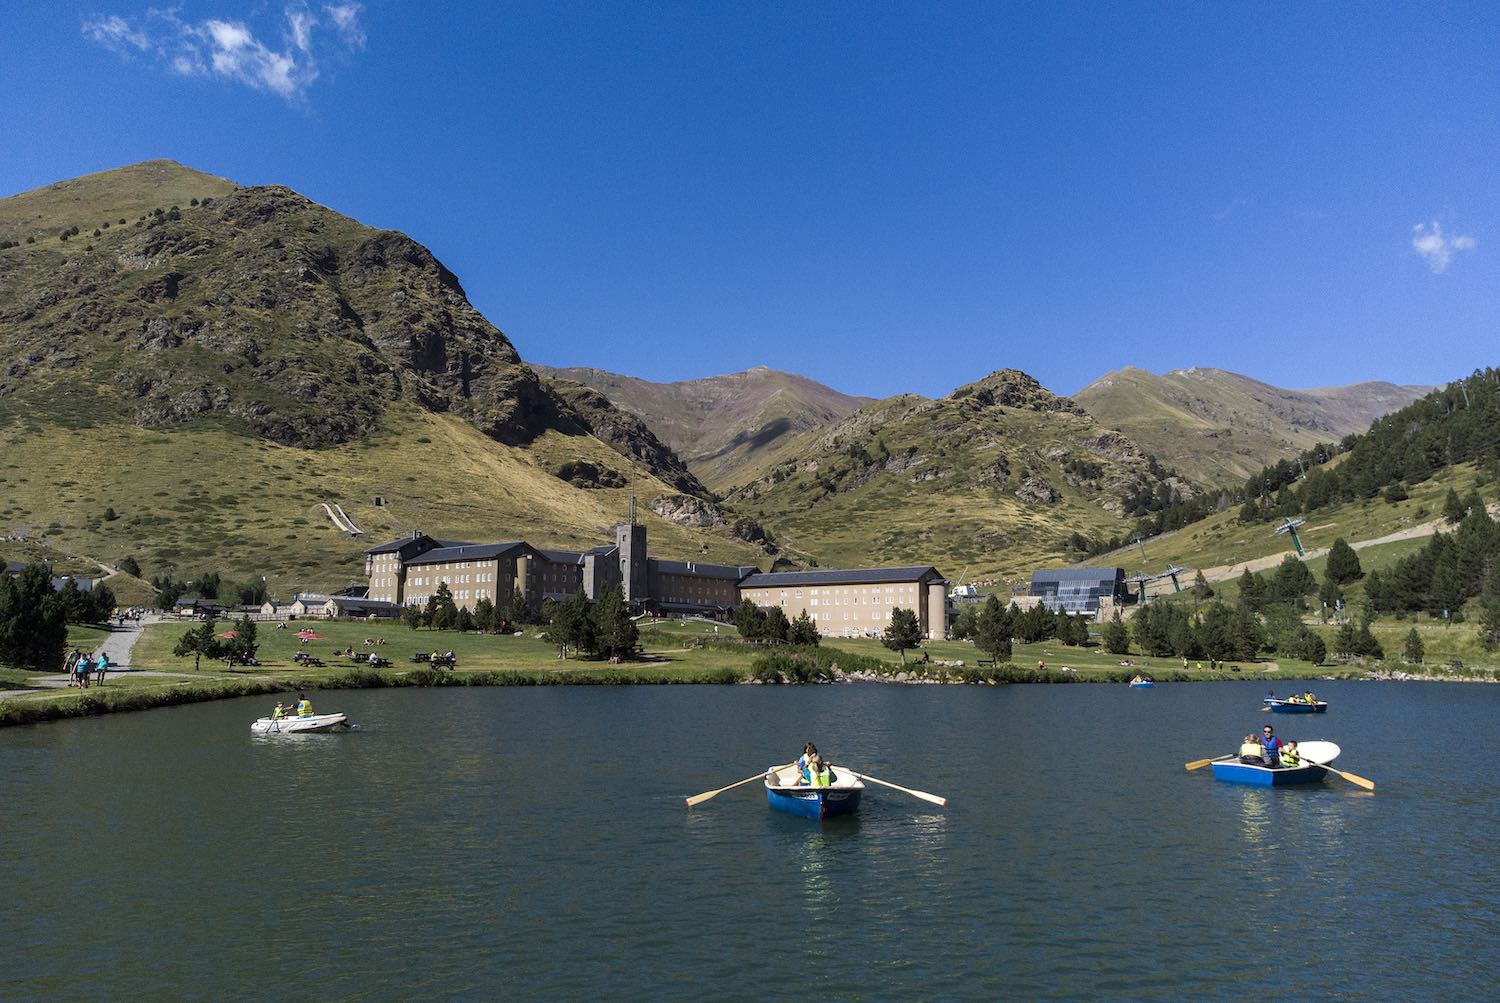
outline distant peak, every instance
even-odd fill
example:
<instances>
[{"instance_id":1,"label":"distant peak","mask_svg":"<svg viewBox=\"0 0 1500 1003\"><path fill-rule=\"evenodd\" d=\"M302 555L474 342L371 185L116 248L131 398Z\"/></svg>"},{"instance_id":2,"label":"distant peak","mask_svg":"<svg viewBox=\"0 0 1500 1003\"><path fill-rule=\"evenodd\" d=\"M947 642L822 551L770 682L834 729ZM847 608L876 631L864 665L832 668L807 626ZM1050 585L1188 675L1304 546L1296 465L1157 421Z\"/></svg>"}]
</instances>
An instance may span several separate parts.
<instances>
[{"instance_id":1,"label":"distant peak","mask_svg":"<svg viewBox=\"0 0 1500 1003\"><path fill-rule=\"evenodd\" d=\"M1022 371L1014 369L1001 369L978 381L959 387L948 396L951 401L969 400L986 407L1001 406L1034 411L1066 411L1082 414L1083 410L1070 400L1059 396L1044 387L1033 377Z\"/></svg>"}]
</instances>

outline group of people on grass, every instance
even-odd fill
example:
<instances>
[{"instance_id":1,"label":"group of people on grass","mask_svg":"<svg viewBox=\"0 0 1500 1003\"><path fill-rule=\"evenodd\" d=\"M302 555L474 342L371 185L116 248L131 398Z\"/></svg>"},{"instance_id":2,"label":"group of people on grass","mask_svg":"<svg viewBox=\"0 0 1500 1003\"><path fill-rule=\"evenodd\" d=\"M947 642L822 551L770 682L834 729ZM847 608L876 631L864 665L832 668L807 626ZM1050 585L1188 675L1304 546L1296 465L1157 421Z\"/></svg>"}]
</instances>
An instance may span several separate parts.
<instances>
[{"instance_id":1,"label":"group of people on grass","mask_svg":"<svg viewBox=\"0 0 1500 1003\"><path fill-rule=\"evenodd\" d=\"M69 677L69 687L89 688L91 674L95 685L103 685L110 666L109 657L102 649L90 656L75 646L65 657L65 674Z\"/></svg>"},{"instance_id":2,"label":"group of people on grass","mask_svg":"<svg viewBox=\"0 0 1500 1003\"><path fill-rule=\"evenodd\" d=\"M1245 734L1239 754L1241 763L1253 765L1261 765L1270 768L1295 768L1303 765L1295 742L1283 742L1279 737L1275 736L1273 726L1265 725L1259 738L1253 734Z\"/></svg>"}]
</instances>

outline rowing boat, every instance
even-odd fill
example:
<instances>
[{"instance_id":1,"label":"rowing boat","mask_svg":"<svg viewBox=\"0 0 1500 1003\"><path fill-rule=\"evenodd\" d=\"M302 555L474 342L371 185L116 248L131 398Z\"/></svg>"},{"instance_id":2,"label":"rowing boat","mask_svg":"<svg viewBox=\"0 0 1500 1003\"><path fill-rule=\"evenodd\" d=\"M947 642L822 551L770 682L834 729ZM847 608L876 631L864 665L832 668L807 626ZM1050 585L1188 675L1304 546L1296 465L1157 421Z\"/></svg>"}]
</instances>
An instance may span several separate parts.
<instances>
[{"instance_id":1,"label":"rowing boat","mask_svg":"<svg viewBox=\"0 0 1500 1003\"><path fill-rule=\"evenodd\" d=\"M1215 778L1227 782L1263 786L1288 786L1321 783L1329 772L1317 764L1329 764L1341 751L1335 743L1323 741L1308 741L1297 744L1302 766L1271 768L1259 763L1249 763L1237 758L1210 763Z\"/></svg>"},{"instance_id":2,"label":"rowing boat","mask_svg":"<svg viewBox=\"0 0 1500 1003\"><path fill-rule=\"evenodd\" d=\"M1154 681L1150 679L1134 679L1129 682L1130 688L1154 688Z\"/></svg>"},{"instance_id":3,"label":"rowing boat","mask_svg":"<svg viewBox=\"0 0 1500 1003\"><path fill-rule=\"evenodd\" d=\"M849 771L839 767L832 768L831 784L827 787L817 787L796 783L801 774L797 766L770 767L765 779L769 806L773 809L811 819L824 819L853 813L858 807L865 786L862 780Z\"/></svg>"},{"instance_id":4,"label":"rowing boat","mask_svg":"<svg viewBox=\"0 0 1500 1003\"><path fill-rule=\"evenodd\" d=\"M252 734L280 734L324 732L341 728L346 729L353 727L347 723L345 714L338 713L275 718L260 718L251 725Z\"/></svg>"},{"instance_id":5,"label":"rowing boat","mask_svg":"<svg viewBox=\"0 0 1500 1003\"><path fill-rule=\"evenodd\" d=\"M1274 713L1294 713L1298 714L1323 713L1327 711L1328 705L1326 701L1315 701L1310 703L1299 700L1287 700L1267 697L1263 699L1267 709Z\"/></svg>"}]
</instances>

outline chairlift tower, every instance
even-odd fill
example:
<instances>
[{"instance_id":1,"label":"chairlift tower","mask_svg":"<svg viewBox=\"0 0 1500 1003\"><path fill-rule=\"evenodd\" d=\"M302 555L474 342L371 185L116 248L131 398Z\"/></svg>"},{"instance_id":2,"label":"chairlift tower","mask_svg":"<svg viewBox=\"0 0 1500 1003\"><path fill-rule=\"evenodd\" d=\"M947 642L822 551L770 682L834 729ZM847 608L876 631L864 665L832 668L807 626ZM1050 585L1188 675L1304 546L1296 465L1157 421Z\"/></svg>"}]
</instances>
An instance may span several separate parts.
<instances>
[{"instance_id":1,"label":"chairlift tower","mask_svg":"<svg viewBox=\"0 0 1500 1003\"><path fill-rule=\"evenodd\" d=\"M1287 518L1281 526L1277 527L1275 531L1278 535L1283 534L1289 535L1299 557L1305 557L1305 550L1296 529L1306 524L1304 519L1297 519Z\"/></svg>"},{"instance_id":2,"label":"chairlift tower","mask_svg":"<svg viewBox=\"0 0 1500 1003\"><path fill-rule=\"evenodd\" d=\"M1158 578L1163 577L1170 578L1175 592L1181 593L1182 589L1179 579L1179 575L1189 569L1183 567L1174 565L1167 568Z\"/></svg>"}]
</instances>

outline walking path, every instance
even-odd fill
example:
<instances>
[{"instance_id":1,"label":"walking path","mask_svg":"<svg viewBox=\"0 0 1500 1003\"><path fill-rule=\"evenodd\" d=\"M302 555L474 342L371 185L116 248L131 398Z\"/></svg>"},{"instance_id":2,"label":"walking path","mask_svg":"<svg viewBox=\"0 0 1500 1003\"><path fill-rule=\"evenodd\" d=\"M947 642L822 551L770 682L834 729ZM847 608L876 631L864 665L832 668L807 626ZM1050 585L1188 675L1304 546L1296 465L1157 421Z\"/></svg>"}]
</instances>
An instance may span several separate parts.
<instances>
[{"instance_id":1,"label":"walking path","mask_svg":"<svg viewBox=\"0 0 1500 1003\"><path fill-rule=\"evenodd\" d=\"M141 621L127 620L124 625L108 624L108 634L95 648L86 653L92 655L100 651L108 655L110 664L109 673L128 672L145 677L168 677L183 676L191 679L189 674L167 672L134 670L129 667L129 659L135 644L140 638L143 627L158 622L163 618L156 614L147 614ZM67 674L60 673L34 677L35 689L0 690L0 696L13 697L32 694L43 691L68 688L73 681Z\"/></svg>"}]
</instances>

